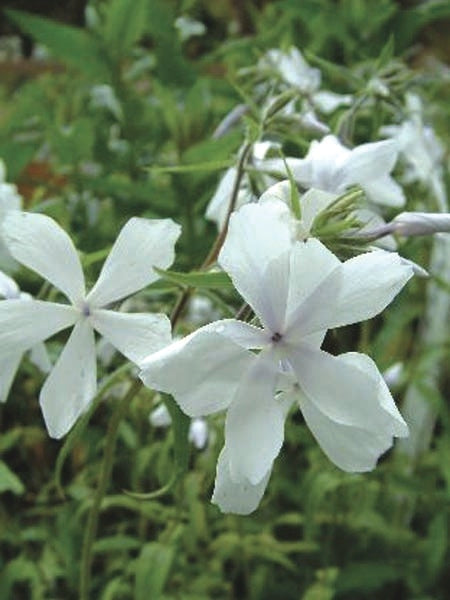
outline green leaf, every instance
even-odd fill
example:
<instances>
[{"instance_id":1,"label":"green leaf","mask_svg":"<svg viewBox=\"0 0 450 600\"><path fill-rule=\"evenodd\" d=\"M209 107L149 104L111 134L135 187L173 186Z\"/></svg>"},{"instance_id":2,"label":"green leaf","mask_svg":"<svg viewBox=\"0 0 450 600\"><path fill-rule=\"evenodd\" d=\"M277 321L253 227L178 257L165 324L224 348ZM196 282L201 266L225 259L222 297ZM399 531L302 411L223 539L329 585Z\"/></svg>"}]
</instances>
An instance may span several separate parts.
<instances>
[{"instance_id":1,"label":"green leaf","mask_svg":"<svg viewBox=\"0 0 450 600\"><path fill-rule=\"evenodd\" d=\"M26 33L30 34L34 39L48 48L55 58L72 66L89 76L98 80L108 81L110 77L110 72L106 58L103 53L100 43L86 31L75 27L54 22L45 18L14 10L5 10L8 17Z\"/></svg>"},{"instance_id":2,"label":"green leaf","mask_svg":"<svg viewBox=\"0 0 450 600\"><path fill-rule=\"evenodd\" d=\"M142 36L146 28L147 13L149 5L147 0L134 0L131 8L129 0L114 0L108 4L106 15L106 21L103 34L106 44L113 55L125 55Z\"/></svg>"},{"instance_id":3,"label":"green leaf","mask_svg":"<svg viewBox=\"0 0 450 600\"><path fill-rule=\"evenodd\" d=\"M135 579L135 587L134 600L147 600L150 598L156 600L161 597L165 585L173 562L175 549L156 542L151 542L144 546L136 562Z\"/></svg>"},{"instance_id":4,"label":"green leaf","mask_svg":"<svg viewBox=\"0 0 450 600\"><path fill-rule=\"evenodd\" d=\"M213 171L222 170L232 166L233 162L230 158L230 160L223 160L207 161L199 164L177 165L162 167L155 166L146 168L151 172L160 173L185 173L207 171Z\"/></svg>"},{"instance_id":5,"label":"green leaf","mask_svg":"<svg viewBox=\"0 0 450 600\"><path fill-rule=\"evenodd\" d=\"M20 480L9 468L3 461L0 461L0 493L10 491L16 495L20 495L24 493L25 489L24 485Z\"/></svg>"},{"instance_id":6,"label":"green leaf","mask_svg":"<svg viewBox=\"0 0 450 600\"><path fill-rule=\"evenodd\" d=\"M343 568L338 577L336 584L336 588L338 592L343 593L354 591L366 592L379 589L389 582L400 578L400 571L394 566L385 562L374 562L367 562L353 563Z\"/></svg>"},{"instance_id":7,"label":"green leaf","mask_svg":"<svg viewBox=\"0 0 450 600\"><path fill-rule=\"evenodd\" d=\"M182 273L154 268L154 269L160 276L164 280L186 287L217 289L232 289L233 287L231 280L228 275L224 272L219 271L215 272L209 272L193 271L189 273Z\"/></svg>"}]
</instances>

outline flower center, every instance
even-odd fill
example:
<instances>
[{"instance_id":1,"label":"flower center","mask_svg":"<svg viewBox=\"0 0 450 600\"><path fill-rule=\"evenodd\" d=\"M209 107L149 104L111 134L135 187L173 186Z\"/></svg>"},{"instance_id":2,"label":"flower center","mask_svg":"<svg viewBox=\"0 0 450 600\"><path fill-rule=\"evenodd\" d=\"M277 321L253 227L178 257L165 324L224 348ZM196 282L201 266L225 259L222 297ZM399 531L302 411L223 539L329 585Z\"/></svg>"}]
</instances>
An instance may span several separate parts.
<instances>
[{"instance_id":1,"label":"flower center","mask_svg":"<svg viewBox=\"0 0 450 600\"><path fill-rule=\"evenodd\" d=\"M83 316L88 317L91 315L91 310L89 304L85 302L84 301L81 307L81 312Z\"/></svg>"},{"instance_id":2,"label":"flower center","mask_svg":"<svg viewBox=\"0 0 450 600\"><path fill-rule=\"evenodd\" d=\"M282 340L282 334L278 333L280 332L276 332L272 335L271 340L272 342L277 343Z\"/></svg>"}]
</instances>

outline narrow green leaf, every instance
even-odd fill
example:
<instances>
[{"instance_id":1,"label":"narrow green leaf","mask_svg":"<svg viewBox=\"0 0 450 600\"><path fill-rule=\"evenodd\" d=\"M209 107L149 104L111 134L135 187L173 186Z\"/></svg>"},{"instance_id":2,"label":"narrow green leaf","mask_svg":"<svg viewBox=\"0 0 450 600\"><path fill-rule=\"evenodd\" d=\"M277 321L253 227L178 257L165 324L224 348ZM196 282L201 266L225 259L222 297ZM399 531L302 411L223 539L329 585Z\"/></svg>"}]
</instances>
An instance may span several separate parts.
<instances>
[{"instance_id":1,"label":"narrow green leaf","mask_svg":"<svg viewBox=\"0 0 450 600\"><path fill-rule=\"evenodd\" d=\"M3 461L0 461L0 493L10 491L16 495L20 495L24 493L25 489L24 485L20 480L9 468Z\"/></svg>"},{"instance_id":2,"label":"narrow green leaf","mask_svg":"<svg viewBox=\"0 0 450 600\"><path fill-rule=\"evenodd\" d=\"M106 58L103 54L100 43L91 35L87 31L67 25L54 22L45 18L14 10L5 10L8 17L25 32L29 34L36 40L48 48L55 58L72 66L91 77L105 81L110 80L110 73Z\"/></svg>"},{"instance_id":3,"label":"narrow green leaf","mask_svg":"<svg viewBox=\"0 0 450 600\"><path fill-rule=\"evenodd\" d=\"M113 55L125 55L141 37L145 31L149 4L147 0L134 0L131 7L129 0L113 0L108 6L106 13L107 18L104 30L104 37L106 44Z\"/></svg>"},{"instance_id":4,"label":"narrow green leaf","mask_svg":"<svg viewBox=\"0 0 450 600\"><path fill-rule=\"evenodd\" d=\"M154 268L161 278L170 282L186 287L217 289L232 289L232 282L228 275L224 272L199 272L182 273Z\"/></svg>"},{"instance_id":5,"label":"narrow green leaf","mask_svg":"<svg viewBox=\"0 0 450 600\"><path fill-rule=\"evenodd\" d=\"M156 600L161 597L165 585L173 562L175 549L156 542L151 542L144 546L136 562L135 589L134 599L137 600Z\"/></svg>"},{"instance_id":6,"label":"narrow green leaf","mask_svg":"<svg viewBox=\"0 0 450 600\"><path fill-rule=\"evenodd\" d=\"M184 173L208 171L213 171L222 170L232 166L233 162L230 158L230 160L223 160L209 161L196 164L167 166L165 167L159 166L147 167L147 170L154 173Z\"/></svg>"}]
</instances>

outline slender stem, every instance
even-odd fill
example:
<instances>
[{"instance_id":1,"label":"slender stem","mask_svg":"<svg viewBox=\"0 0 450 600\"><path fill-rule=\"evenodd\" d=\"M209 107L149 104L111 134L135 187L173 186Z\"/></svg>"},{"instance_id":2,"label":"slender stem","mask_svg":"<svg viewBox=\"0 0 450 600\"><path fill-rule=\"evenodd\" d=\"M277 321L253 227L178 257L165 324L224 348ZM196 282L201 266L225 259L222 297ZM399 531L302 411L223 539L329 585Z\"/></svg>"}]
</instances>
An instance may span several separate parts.
<instances>
[{"instance_id":1,"label":"slender stem","mask_svg":"<svg viewBox=\"0 0 450 600\"><path fill-rule=\"evenodd\" d=\"M216 239L211 249L203 263L198 270L205 270L215 262L226 237L229 221L232 213L235 208L244 171L245 163L252 146L250 142L243 147L237 166L237 171L226 216L224 225ZM171 315L171 322L173 327L181 314L192 292L192 288L186 288L180 295Z\"/></svg>"},{"instance_id":2,"label":"slender stem","mask_svg":"<svg viewBox=\"0 0 450 600\"><path fill-rule=\"evenodd\" d=\"M90 510L87 523L83 543L80 571L79 600L89 600L90 596L91 568L92 564L93 545L97 534L100 510L102 501L105 495L110 478L113 463L114 453L119 425L127 410L130 402L140 389L142 384L139 380L135 380L131 385L128 391L117 405L108 426L106 437L106 442L98 485L94 497L92 506Z\"/></svg>"}]
</instances>

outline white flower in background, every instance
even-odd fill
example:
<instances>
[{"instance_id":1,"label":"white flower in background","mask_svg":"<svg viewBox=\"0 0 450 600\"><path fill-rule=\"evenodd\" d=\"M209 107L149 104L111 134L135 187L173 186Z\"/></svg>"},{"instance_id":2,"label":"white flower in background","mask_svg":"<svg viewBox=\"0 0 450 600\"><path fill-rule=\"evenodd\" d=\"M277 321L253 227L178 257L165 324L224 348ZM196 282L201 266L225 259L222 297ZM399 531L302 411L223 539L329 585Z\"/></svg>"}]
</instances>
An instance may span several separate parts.
<instances>
[{"instance_id":1,"label":"white flower in background","mask_svg":"<svg viewBox=\"0 0 450 600\"><path fill-rule=\"evenodd\" d=\"M91 102L90 103L93 108L100 108L108 111L120 122L123 118L123 112L122 107L116 95L114 90L110 85L104 84L91 86L90 93Z\"/></svg>"},{"instance_id":2,"label":"white flower in background","mask_svg":"<svg viewBox=\"0 0 450 600\"><path fill-rule=\"evenodd\" d=\"M259 65L263 68L271 67L277 70L282 80L288 85L298 89L303 94L307 96L312 106L318 109L325 114L330 114L340 106L351 106L353 99L351 95L343 95L327 91L319 91L321 83L321 73L319 69L310 67L303 57L300 51L296 47L292 47L286 52L276 49L269 50L261 59Z\"/></svg>"},{"instance_id":3,"label":"white flower in background","mask_svg":"<svg viewBox=\"0 0 450 600\"><path fill-rule=\"evenodd\" d=\"M141 377L148 386L173 395L183 411L191 417L200 417L226 409L225 446L219 462L214 499L224 511L247 513L256 508L269 477L273 462L282 447L285 412L283 403L274 398L283 377L290 376L302 393L298 402L306 422L324 451L336 465L348 471L367 471L374 467L379 456L391 446L393 436L407 436L407 427L397 409L374 363L364 354L352 353L335 357L319 349L327 330L374 317L387 306L412 275L411 267L403 264L398 255L380 250L362 255L342 263L316 239L293 243L290 215L286 205L280 202L246 205L231 217L228 235L219 257L219 263L230 275L237 290L253 309L263 328L258 328L233 319L218 321L201 328L143 361ZM260 349L259 355L248 349Z\"/></svg>"},{"instance_id":4,"label":"white flower in background","mask_svg":"<svg viewBox=\"0 0 450 600\"><path fill-rule=\"evenodd\" d=\"M0 158L0 226L8 211L13 210L20 210L22 206L22 198L18 192L15 185L6 182L6 169L3 161ZM1 232L0 230L0 268L11 271L15 265L10 255L3 242Z\"/></svg>"},{"instance_id":5,"label":"white flower in background","mask_svg":"<svg viewBox=\"0 0 450 600\"><path fill-rule=\"evenodd\" d=\"M23 356L23 352L19 352L10 356L2 362L0 370L0 402L6 402L11 386ZM32 297L29 294L21 292L15 281L0 270L0 297L9 300L21 300L32 301ZM46 374L51 370L51 363L44 345L40 342L30 350L30 361L35 365Z\"/></svg>"},{"instance_id":6,"label":"white flower in background","mask_svg":"<svg viewBox=\"0 0 450 600\"><path fill-rule=\"evenodd\" d=\"M205 215L207 219L215 222L219 230L223 228L227 215L237 175L237 169L234 167L230 167L221 178L217 188L207 207ZM251 188L249 180L246 174L243 175L234 209L237 210L243 205L256 200ZM262 164L263 160L271 149L281 147L278 143L267 141L255 143L252 148L252 158L256 165ZM275 181L268 176L263 177L265 185L269 185Z\"/></svg>"},{"instance_id":7,"label":"white flower in background","mask_svg":"<svg viewBox=\"0 0 450 600\"><path fill-rule=\"evenodd\" d=\"M208 440L208 426L206 420L202 418L192 418L189 428L188 439L197 449L201 450L205 448ZM162 403L154 409L150 414L149 419L151 424L155 427L168 427L171 425L172 421L170 414L165 404Z\"/></svg>"},{"instance_id":8,"label":"white flower in background","mask_svg":"<svg viewBox=\"0 0 450 600\"><path fill-rule=\"evenodd\" d=\"M70 300L70 305L44 301L8 300L0 301L0 365L61 330L75 325L68 341L40 393L40 403L50 437L60 438L69 430L77 419L88 407L96 392L96 362L94 330L102 335L130 360L138 364L151 349L158 350L170 342L170 322L166 316L141 313L127 314L105 309L106 306L138 291L159 277L151 267L167 268L173 262L175 242L180 233L180 227L169 219L155 220L132 218L125 224L114 244L95 285L87 294L80 260L70 238L57 223L45 215L17 212L10 212L4 220L2 231L6 245L16 260L43 276Z\"/></svg>"},{"instance_id":9,"label":"white flower in background","mask_svg":"<svg viewBox=\"0 0 450 600\"><path fill-rule=\"evenodd\" d=\"M394 207L402 206L405 202L403 190L390 175L396 162L398 153L396 142L389 140L363 144L352 149L346 148L334 135L327 135L320 142L313 141L304 159L287 157L286 161L296 181L305 189L314 188L333 193L343 193L349 186L359 185L365 192L369 201L373 203ZM270 159L262 162L261 167L268 171L274 171L286 176L286 171L283 159Z\"/></svg>"},{"instance_id":10,"label":"white flower in background","mask_svg":"<svg viewBox=\"0 0 450 600\"><path fill-rule=\"evenodd\" d=\"M217 319L220 318L220 312L214 306L212 301L208 297L195 295L190 300L188 310L186 316L186 321L197 326L205 324Z\"/></svg>"},{"instance_id":11,"label":"white flower in background","mask_svg":"<svg viewBox=\"0 0 450 600\"><path fill-rule=\"evenodd\" d=\"M181 15L175 20L174 25L178 32L179 38L183 42L193 37L205 35L206 31L206 26L201 22L190 17L186 15Z\"/></svg>"},{"instance_id":12,"label":"white flower in background","mask_svg":"<svg viewBox=\"0 0 450 600\"><path fill-rule=\"evenodd\" d=\"M423 110L422 103L419 97L413 94L407 94L406 101L409 118L399 125L391 125L381 128L381 134L393 138L397 144L402 157L409 167L405 175L405 182L414 182L419 181L429 186L437 201L441 211L446 211L446 194L443 179L443 164L444 150L441 143L430 126L423 125Z\"/></svg>"}]
</instances>

